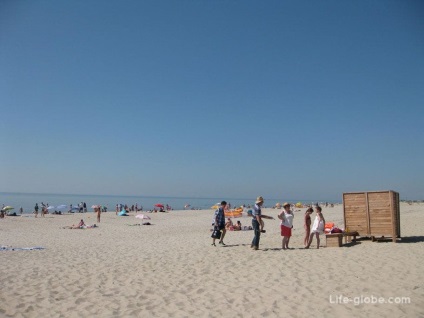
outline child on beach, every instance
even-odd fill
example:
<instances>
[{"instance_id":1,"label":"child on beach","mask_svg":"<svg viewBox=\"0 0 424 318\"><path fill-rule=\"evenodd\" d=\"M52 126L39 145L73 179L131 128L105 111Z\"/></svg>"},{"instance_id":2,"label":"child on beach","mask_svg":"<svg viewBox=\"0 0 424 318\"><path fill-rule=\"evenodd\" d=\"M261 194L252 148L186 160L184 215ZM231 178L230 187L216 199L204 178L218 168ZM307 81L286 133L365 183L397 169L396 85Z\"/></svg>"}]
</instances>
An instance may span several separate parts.
<instances>
[{"instance_id":1,"label":"child on beach","mask_svg":"<svg viewBox=\"0 0 424 318\"><path fill-rule=\"evenodd\" d=\"M311 207L306 210L304 218L304 227L305 231L304 244L305 248L308 245L310 233L311 221L311 214L313 213L313 209Z\"/></svg>"},{"instance_id":2,"label":"child on beach","mask_svg":"<svg viewBox=\"0 0 424 318\"><path fill-rule=\"evenodd\" d=\"M316 217L313 224L310 235L309 239L308 244L305 248L308 249L310 246L312 242L314 234L315 236L316 234L317 244L317 249L319 249L320 243L320 239L319 235L324 232L324 230L325 220L321 211L322 211L321 207L317 205L316 210Z\"/></svg>"}]
</instances>

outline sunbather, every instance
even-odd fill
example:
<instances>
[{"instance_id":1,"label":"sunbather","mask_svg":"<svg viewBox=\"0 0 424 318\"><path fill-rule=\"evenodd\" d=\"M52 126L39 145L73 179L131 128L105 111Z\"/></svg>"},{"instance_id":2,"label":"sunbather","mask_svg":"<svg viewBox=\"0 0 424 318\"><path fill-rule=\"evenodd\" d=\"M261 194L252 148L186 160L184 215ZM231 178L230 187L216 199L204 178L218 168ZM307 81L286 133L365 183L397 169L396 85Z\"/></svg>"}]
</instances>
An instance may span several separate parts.
<instances>
[{"instance_id":1,"label":"sunbather","mask_svg":"<svg viewBox=\"0 0 424 318\"><path fill-rule=\"evenodd\" d=\"M238 231L242 230L242 226L240 221L238 220L236 224L236 225L233 226L234 231Z\"/></svg>"},{"instance_id":2,"label":"sunbather","mask_svg":"<svg viewBox=\"0 0 424 318\"><path fill-rule=\"evenodd\" d=\"M74 225L74 224L71 226L66 226L62 228L66 229L80 229L85 227L86 226L82 218L79 223L77 224L79 225Z\"/></svg>"}]
</instances>

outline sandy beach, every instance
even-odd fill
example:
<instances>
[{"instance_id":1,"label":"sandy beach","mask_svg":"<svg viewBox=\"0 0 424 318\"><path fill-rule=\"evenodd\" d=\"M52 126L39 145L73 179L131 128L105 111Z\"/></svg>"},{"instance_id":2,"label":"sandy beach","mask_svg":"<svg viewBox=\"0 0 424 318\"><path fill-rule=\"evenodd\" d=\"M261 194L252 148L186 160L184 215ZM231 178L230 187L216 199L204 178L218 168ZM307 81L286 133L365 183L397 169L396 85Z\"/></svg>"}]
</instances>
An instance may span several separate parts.
<instances>
[{"instance_id":1,"label":"sandy beach","mask_svg":"<svg viewBox=\"0 0 424 318\"><path fill-rule=\"evenodd\" d=\"M103 213L96 229L63 229L62 227L77 224L82 217L87 225L97 223L94 213L63 215L48 215L44 218L24 217L8 217L0 220L0 245L15 247L45 247L41 250L0 250L1 277L0 302L0 317L272 317L388 317L424 317L424 273L421 268L424 261L424 204L401 203L401 232L403 239L397 243L360 240L357 244L339 248L315 248L315 241L309 250L303 249L303 216L305 209L295 211L293 236L290 242L291 250L282 251L278 220L265 220L266 233L261 236L260 251L250 250L253 231L230 231L225 238L226 246L211 247L210 233L213 210L187 211L174 211L167 213L151 213L151 226L128 226L142 222L133 213L127 217L116 216L114 212ZM323 208L326 221L343 227L343 207L339 205L333 208ZM263 213L275 217L280 210L264 209ZM251 225L250 217L241 217L242 225ZM364 303L374 301L374 297L387 303ZM326 237L320 236L324 246ZM401 305L388 302L406 302Z\"/></svg>"}]
</instances>

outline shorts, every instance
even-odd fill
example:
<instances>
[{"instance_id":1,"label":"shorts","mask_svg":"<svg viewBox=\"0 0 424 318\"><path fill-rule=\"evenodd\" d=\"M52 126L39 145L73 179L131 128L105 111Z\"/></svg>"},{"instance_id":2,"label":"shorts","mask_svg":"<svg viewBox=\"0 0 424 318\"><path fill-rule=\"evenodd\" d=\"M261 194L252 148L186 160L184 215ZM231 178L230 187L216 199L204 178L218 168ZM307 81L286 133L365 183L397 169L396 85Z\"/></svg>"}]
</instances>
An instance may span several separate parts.
<instances>
[{"instance_id":1,"label":"shorts","mask_svg":"<svg viewBox=\"0 0 424 318\"><path fill-rule=\"evenodd\" d=\"M279 226L281 227L281 236L290 237L292 236L292 229L283 225Z\"/></svg>"}]
</instances>

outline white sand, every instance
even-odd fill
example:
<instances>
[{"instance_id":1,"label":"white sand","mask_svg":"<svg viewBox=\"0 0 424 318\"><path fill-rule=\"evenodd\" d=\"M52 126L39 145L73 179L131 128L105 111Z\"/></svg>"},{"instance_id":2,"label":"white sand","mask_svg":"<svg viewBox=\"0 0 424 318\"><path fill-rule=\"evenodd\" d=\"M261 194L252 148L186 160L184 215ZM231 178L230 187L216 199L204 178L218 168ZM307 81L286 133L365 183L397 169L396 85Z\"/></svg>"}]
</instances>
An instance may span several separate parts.
<instances>
[{"instance_id":1,"label":"white sand","mask_svg":"<svg viewBox=\"0 0 424 318\"><path fill-rule=\"evenodd\" d=\"M99 228L80 230L61 229L60 227L77 223L82 216L87 224L95 223L94 213L41 217L7 217L0 221L0 244L16 247L44 246L44 250L22 251L0 251L0 317L265 317L348 317L415 317L424 316L424 272L421 267L424 262L424 205L401 204L401 232L404 243L362 241L351 247L315 249L315 241L310 250L303 249L303 209L295 214L294 229L290 245L294 250L282 251L278 220L265 220L267 233L262 235L259 251L249 249L254 231L228 232L225 241L227 246L211 247L210 227L214 211L178 211L150 214L152 226L126 226L141 222L133 216L117 217L114 212L103 213ZM340 296L353 298L382 297L388 302L390 297L410 297L410 304L336 304ZM322 210L327 222L332 221L343 227L342 206ZM248 217L240 219L243 225L250 225L251 221ZM276 216L277 210L266 209L264 213Z\"/></svg>"}]
</instances>

